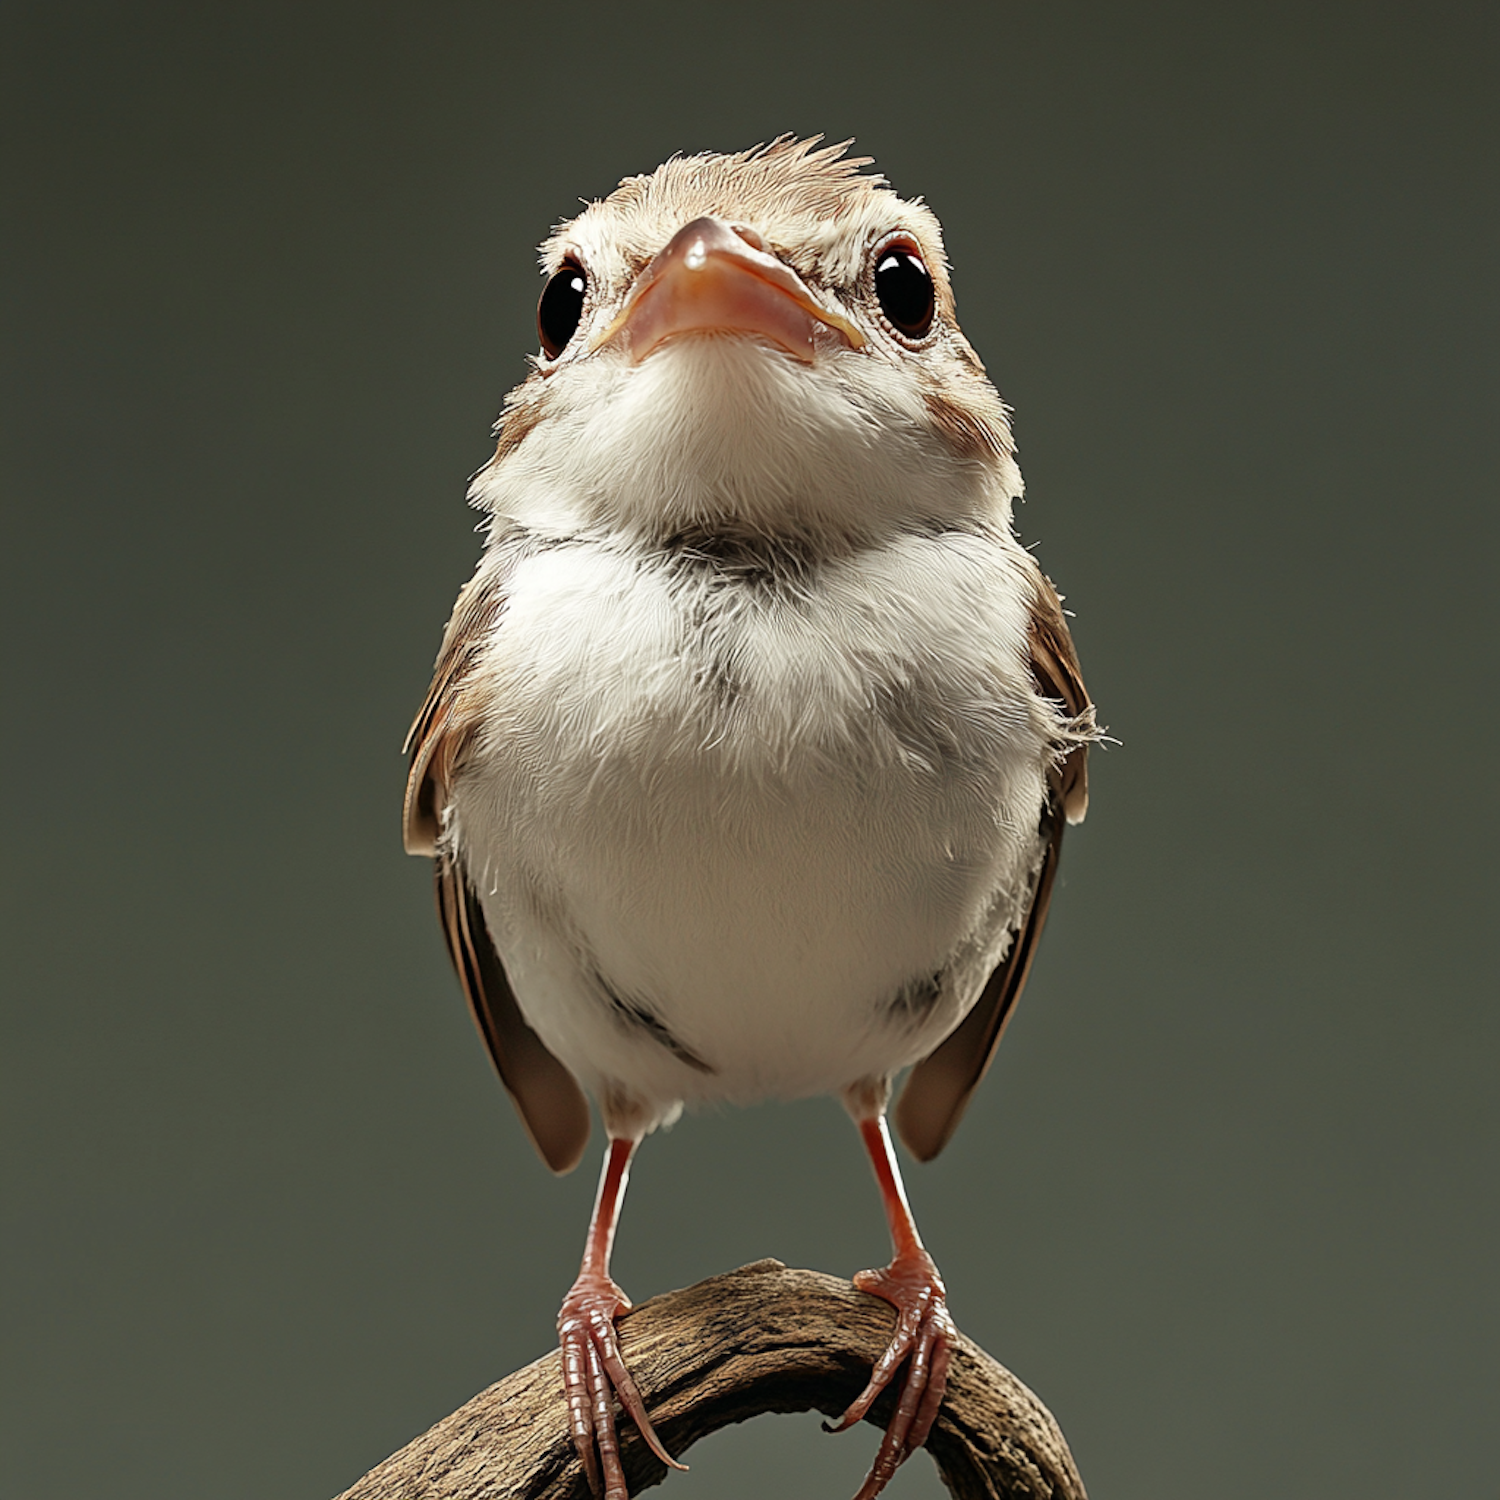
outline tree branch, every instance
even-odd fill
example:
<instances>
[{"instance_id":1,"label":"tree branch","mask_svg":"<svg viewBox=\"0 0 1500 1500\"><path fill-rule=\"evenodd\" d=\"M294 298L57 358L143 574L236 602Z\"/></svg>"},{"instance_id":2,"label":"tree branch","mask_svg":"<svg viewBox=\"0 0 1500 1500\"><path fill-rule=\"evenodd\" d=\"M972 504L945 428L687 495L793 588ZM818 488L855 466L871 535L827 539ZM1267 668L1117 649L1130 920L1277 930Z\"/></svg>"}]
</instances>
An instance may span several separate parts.
<instances>
[{"instance_id":1,"label":"tree branch","mask_svg":"<svg viewBox=\"0 0 1500 1500\"><path fill-rule=\"evenodd\" d=\"M621 1345L661 1437L674 1456L721 1427L769 1412L821 1411L836 1417L859 1391L893 1331L894 1309L834 1277L765 1260L645 1302L620 1319ZM558 1354L555 1350L489 1388L361 1479L338 1500L587 1500L588 1490L568 1434ZM926 1444L948 1489L959 1500L1086 1500L1085 1490L1056 1421L1028 1389L976 1345L961 1336L941 1413ZM666 1468L647 1450L627 1418L620 1429L624 1469L633 1494L664 1479ZM883 1429L895 1400L889 1389L866 1418Z\"/></svg>"}]
</instances>

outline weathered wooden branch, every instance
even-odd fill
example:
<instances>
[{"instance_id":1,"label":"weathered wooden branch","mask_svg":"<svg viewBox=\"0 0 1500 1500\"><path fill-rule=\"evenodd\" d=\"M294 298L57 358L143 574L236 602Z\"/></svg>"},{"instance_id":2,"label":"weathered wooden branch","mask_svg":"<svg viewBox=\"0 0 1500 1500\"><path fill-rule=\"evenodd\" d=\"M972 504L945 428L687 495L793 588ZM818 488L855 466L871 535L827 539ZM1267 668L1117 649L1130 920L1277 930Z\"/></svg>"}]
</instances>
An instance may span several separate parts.
<instances>
[{"instance_id":1,"label":"weathered wooden branch","mask_svg":"<svg viewBox=\"0 0 1500 1500\"><path fill-rule=\"evenodd\" d=\"M641 1304L620 1320L621 1346L668 1451L678 1455L718 1428L763 1414L817 1410L837 1416L860 1390L895 1325L893 1308L834 1277L764 1260ZM588 1490L567 1430L558 1355L555 1350L487 1389L361 1479L338 1500L587 1500ZM1045 1407L1022 1383L969 1340L960 1338L942 1411L926 1445L948 1489L959 1500L1087 1500L1061 1430ZM660 1482L667 1472L625 1419L621 1424L623 1465L633 1494ZM894 1401L888 1390L866 1419L883 1429Z\"/></svg>"}]
</instances>

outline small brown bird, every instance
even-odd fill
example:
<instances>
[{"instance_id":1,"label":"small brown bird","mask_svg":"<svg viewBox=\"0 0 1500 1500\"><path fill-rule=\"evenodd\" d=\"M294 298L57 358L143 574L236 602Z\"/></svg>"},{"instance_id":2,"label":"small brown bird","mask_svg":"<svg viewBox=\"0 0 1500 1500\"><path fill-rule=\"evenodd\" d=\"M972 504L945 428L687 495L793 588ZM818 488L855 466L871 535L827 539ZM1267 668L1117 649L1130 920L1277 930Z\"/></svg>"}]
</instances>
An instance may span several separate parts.
<instances>
[{"instance_id":1,"label":"small brown bird","mask_svg":"<svg viewBox=\"0 0 1500 1500\"><path fill-rule=\"evenodd\" d=\"M895 1123L914 1156L930 1160L953 1132L1024 984L1047 911L1064 826L1085 814L1087 746L1099 735L1057 594L1011 530L1021 486L1006 409L957 325L938 220L836 148L784 137L749 152L676 158L588 207L544 244L539 357L503 408L496 454L475 479L470 498L489 518L484 553L449 622L430 689L410 734L404 841L409 852L434 857L442 930L480 1030L540 1154L556 1172L576 1166L589 1133L588 1090L610 1138L582 1266L558 1319L574 1444L596 1493L625 1500L612 1398L670 1465L618 1347L614 1318L630 1305L608 1268L631 1156L644 1136L694 1104L835 1093L853 1115L873 1163L893 1237L893 1261L855 1280L900 1313L892 1341L838 1427L853 1425L906 1363L899 1402L859 1499L870 1500L932 1429L955 1341L941 1280L907 1204L884 1116L894 1074L910 1066Z\"/></svg>"}]
</instances>

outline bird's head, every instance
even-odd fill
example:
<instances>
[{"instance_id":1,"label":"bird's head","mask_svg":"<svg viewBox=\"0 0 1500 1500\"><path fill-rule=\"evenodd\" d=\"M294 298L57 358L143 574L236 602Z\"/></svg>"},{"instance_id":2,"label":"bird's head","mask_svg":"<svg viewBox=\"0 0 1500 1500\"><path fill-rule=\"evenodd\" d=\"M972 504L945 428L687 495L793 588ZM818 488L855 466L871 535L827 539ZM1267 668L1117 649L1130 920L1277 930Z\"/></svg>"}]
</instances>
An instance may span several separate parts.
<instances>
[{"instance_id":1,"label":"bird's head","mask_svg":"<svg viewBox=\"0 0 1500 1500\"><path fill-rule=\"evenodd\" d=\"M673 158L648 176L634 177L558 229L541 249L545 281L537 312L541 347L531 375L506 401L495 458L475 479L476 504L545 529L605 526L668 536L696 526L856 535L964 516L1005 514L1020 489L1006 409L958 326L938 220L922 202L902 199L842 148L784 138L744 153Z\"/></svg>"}]
</instances>

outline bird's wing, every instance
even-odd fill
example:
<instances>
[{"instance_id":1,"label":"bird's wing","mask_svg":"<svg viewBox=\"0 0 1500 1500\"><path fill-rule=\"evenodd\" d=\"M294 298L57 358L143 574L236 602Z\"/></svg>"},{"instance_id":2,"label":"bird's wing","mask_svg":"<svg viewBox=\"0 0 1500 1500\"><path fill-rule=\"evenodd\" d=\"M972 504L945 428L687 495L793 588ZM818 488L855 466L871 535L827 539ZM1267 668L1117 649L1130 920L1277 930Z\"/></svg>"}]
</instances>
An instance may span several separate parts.
<instances>
[{"instance_id":1,"label":"bird's wing","mask_svg":"<svg viewBox=\"0 0 1500 1500\"><path fill-rule=\"evenodd\" d=\"M1061 703L1068 717L1066 749L1048 781L1069 825L1083 821L1088 805L1087 755L1089 746L1098 736L1092 702L1082 679L1079 661L1062 608L1062 598L1049 580L1037 570L1028 634L1031 671L1041 696Z\"/></svg>"},{"instance_id":2,"label":"bird's wing","mask_svg":"<svg viewBox=\"0 0 1500 1500\"><path fill-rule=\"evenodd\" d=\"M571 1073L546 1047L523 1018L489 934L477 894L456 860L440 853L435 866L438 910L447 946L476 1023L537 1151L552 1171L563 1174L577 1165L590 1134L588 1101Z\"/></svg>"},{"instance_id":3,"label":"bird's wing","mask_svg":"<svg viewBox=\"0 0 1500 1500\"><path fill-rule=\"evenodd\" d=\"M473 691L466 691L483 643L504 612L507 569L491 565L487 559L459 595L445 632L428 691L407 735L402 751L411 757L403 807L403 844L409 854L437 856L443 813L458 761L480 723L480 701Z\"/></svg>"},{"instance_id":4,"label":"bird's wing","mask_svg":"<svg viewBox=\"0 0 1500 1500\"><path fill-rule=\"evenodd\" d=\"M901 1139L919 1160L930 1160L941 1151L958 1125L973 1092L987 1071L1006 1023L1024 987L1046 918L1066 823L1081 822L1087 808L1087 749L1095 734L1093 712L1058 595L1048 579L1036 573L1029 633L1031 671L1041 696L1061 701L1069 716L1068 736L1048 777L1048 798L1042 824L1045 847L1026 917L1014 937L1006 957L991 976L977 1003L955 1030L910 1073L893 1114Z\"/></svg>"},{"instance_id":5,"label":"bird's wing","mask_svg":"<svg viewBox=\"0 0 1500 1500\"><path fill-rule=\"evenodd\" d=\"M430 687L404 746L411 758L404 804L403 837L407 852L434 857L438 911L445 942L481 1035L540 1155L554 1172L568 1172L578 1163L591 1128L586 1098L572 1074L547 1049L522 1016L489 933L480 901L460 862L441 843L443 812L463 755L479 725L480 705L470 680L482 643L504 612L505 570L484 565L460 595L446 632Z\"/></svg>"}]
</instances>

